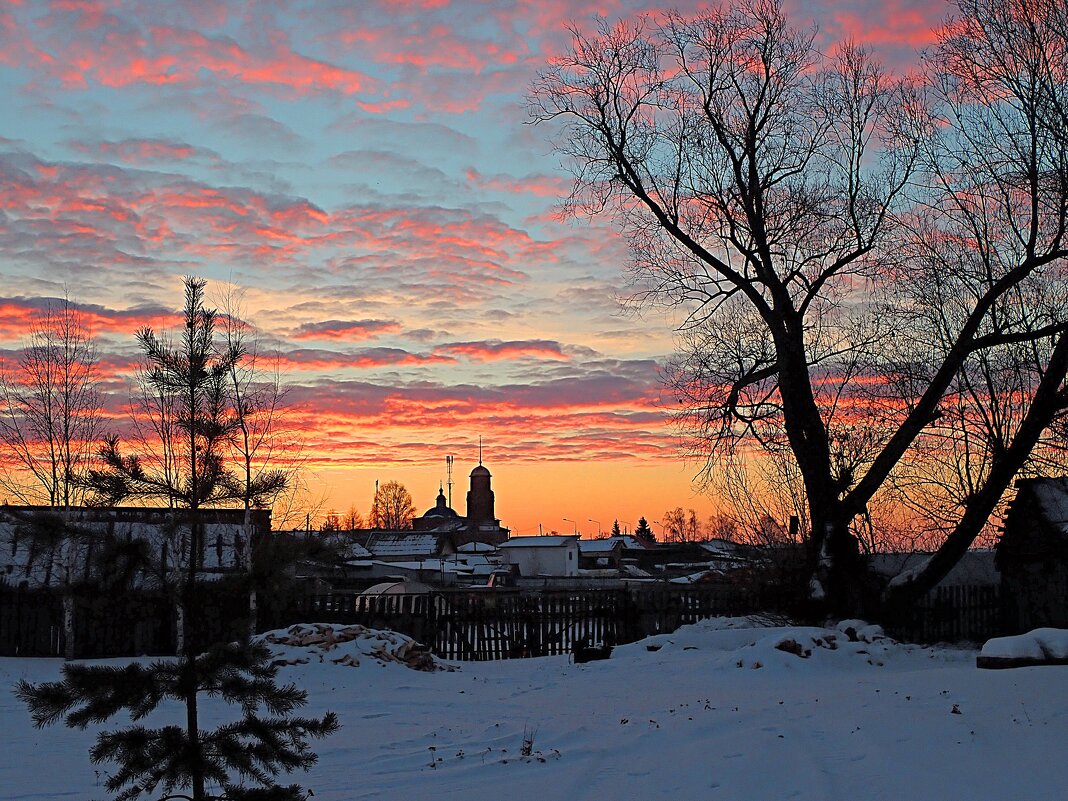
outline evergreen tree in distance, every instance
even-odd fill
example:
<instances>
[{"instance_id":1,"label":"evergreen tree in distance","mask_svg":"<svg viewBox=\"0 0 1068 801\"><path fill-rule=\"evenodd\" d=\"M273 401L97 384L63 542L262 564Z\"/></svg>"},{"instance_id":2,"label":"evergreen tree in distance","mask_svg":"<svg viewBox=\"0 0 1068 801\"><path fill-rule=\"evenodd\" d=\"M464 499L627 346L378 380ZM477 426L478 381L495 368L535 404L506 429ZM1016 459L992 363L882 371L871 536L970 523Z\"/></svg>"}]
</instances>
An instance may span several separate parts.
<instances>
[{"instance_id":1,"label":"evergreen tree in distance","mask_svg":"<svg viewBox=\"0 0 1068 801\"><path fill-rule=\"evenodd\" d=\"M645 517L644 516L639 518L637 526L634 532L635 536L650 542L655 542L655 537Z\"/></svg>"},{"instance_id":2,"label":"evergreen tree in distance","mask_svg":"<svg viewBox=\"0 0 1068 801\"><path fill-rule=\"evenodd\" d=\"M618 520L614 520L612 525L611 534L613 537L621 535L621 531L620 526Z\"/></svg>"},{"instance_id":3,"label":"evergreen tree in distance","mask_svg":"<svg viewBox=\"0 0 1068 801\"><path fill-rule=\"evenodd\" d=\"M128 499L163 502L175 509L184 533L177 566L181 648L178 660L120 667L66 664L60 681L34 685L22 680L15 689L39 728L61 721L75 729L103 723L124 711L135 724L123 730L99 733L89 756L92 762L118 765L104 785L115 801L131 801L162 790L162 798L195 801L295 801L306 798L299 785L281 786L273 780L279 773L308 768L317 759L308 746L308 738L321 738L337 730L338 721L332 712L319 719L292 717L291 712L305 703L306 694L292 685L279 686L267 648L246 642L217 645L198 656L198 571L203 561L203 506L237 502L250 492L254 502L278 490L281 473L266 476L261 487L246 488L227 468L221 453L235 420L226 391L228 371L244 357L240 348L218 349L213 336L216 313L204 306L204 281L188 278L185 283L185 326L180 342L173 346L146 327L136 335L148 363L144 378L154 392L173 398L179 445L167 470L157 470L151 455L122 455L117 438L109 439L101 454L106 467L89 475L100 501L112 504ZM199 727L198 701L204 693L240 707L240 718L208 732ZM148 729L139 723L168 699L184 704L184 724Z\"/></svg>"}]
</instances>

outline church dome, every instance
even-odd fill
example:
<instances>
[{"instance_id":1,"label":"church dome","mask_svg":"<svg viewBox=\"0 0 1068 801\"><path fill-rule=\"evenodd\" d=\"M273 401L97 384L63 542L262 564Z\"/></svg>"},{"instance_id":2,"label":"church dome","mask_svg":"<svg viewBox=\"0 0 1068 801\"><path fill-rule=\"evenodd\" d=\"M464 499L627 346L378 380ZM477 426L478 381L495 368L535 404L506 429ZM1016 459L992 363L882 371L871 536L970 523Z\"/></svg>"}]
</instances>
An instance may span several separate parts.
<instances>
[{"instance_id":1,"label":"church dome","mask_svg":"<svg viewBox=\"0 0 1068 801\"><path fill-rule=\"evenodd\" d=\"M452 509L446 506L445 508L435 506L424 513L423 517L442 517L453 518L458 517L457 513Z\"/></svg>"},{"instance_id":2,"label":"church dome","mask_svg":"<svg viewBox=\"0 0 1068 801\"><path fill-rule=\"evenodd\" d=\"M480 464L471 471L470 477L483 476L489 477L491 475L489 470L483 465Z\"/></svg>"},{"instance_id":3,"label":"church dome","mask_svg":"<svg viewBox=\"0 0 1068 801\"><path fill-rule=\"evenodd\" d=\"M457 513L447 505L447 501L443 491L439 490L439 493L436 499L436 505L427 511L423 516L425 518L432 518L436 517L445 518L458 518Z\"/></svg>"}]
</instances>

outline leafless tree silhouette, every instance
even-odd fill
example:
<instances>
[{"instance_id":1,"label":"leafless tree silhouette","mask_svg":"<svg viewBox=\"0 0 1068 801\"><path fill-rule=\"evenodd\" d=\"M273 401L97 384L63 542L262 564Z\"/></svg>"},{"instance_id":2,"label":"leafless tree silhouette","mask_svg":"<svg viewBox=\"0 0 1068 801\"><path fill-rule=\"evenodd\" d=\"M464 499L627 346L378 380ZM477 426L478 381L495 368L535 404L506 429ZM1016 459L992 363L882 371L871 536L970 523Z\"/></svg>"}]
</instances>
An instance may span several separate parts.
<instances>
[{"instance_id":1,"label":"leafless tree silhouette","mask_svg":"<svg viewBox=\"0 0 1068 801\"><path fill-rule=\"evenodd\" d=\"M1068 34L1063 3L1053 0L958 0L958 17L943 28L923 64L930 81L922 86L886 75L866 49L847 42L822 53L814 31L792 28L778 0L741 0L695 16L602 23L592 36L575 30L571 50L551 63L531 88L532 119L554 125L556 146L577 179L566 207L575 214L611 214L631 244L636 303L669 305L684 312L680 352L667 377L679 400L679 418L712 472L740 453L757 449L793 462L807 509L813 592L837 612L856 613L877 600L864 579L858 538L884 493L896 492L919 507L927 493L942 486L943 538L925 567L889 588L889 600L909 601L938 582L979 535L1016 473L1026 469L1064 407L1068 349L1065 297L1065 234L1068 203Z\"/></svg>"}]
</instances>

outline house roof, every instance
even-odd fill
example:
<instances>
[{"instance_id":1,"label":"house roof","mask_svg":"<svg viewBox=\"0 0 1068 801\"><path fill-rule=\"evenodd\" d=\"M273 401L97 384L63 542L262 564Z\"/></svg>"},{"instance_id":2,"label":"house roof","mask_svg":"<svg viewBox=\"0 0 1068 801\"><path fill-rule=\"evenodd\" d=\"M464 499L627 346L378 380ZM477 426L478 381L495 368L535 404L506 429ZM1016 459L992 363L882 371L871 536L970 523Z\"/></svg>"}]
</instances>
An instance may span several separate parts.
<instances>
[{"instance_id":1,"label":"house roof","mask_svg":"<svg viewBox=\"0 0 1068 801\"><path fill-rule=\"evenodd\" d=\"M578 541L579 539L577 535L549 535L547 536L525 536L511 538L500 544L498 548L520 548L543 547L562 547Z\"/></svg>"},{"instance_id":2,"label":"house roof","mask_svg":"<svg viewBox=\"0 0 1068 801\"><path fill-rule=\"evenodd\" d=\"M432 588L422 582L402 580L400 581L386 581L372 586L361 593L362 596L372 596L394 594L424 594L430 592Z\"/></svg>"},{"instance_id":3,"label":"house roof","mask_svg":"<svg viewBox=\"0 0 1068 801\"><path fill-rule=\"evenodd\" d=\"M427 533L389 533L372 535L367 542L367 548L375 557L390 556L421 555L431 555L437 553L440 549L440 535L428 531Z\"/></svg>"},{"instance_id":4,"label":"house roof","mask_svg":"<svg viewBox=\"0 0 1068 801\"><path fill-rule=\"evenodd\" d=\"M585 540L580 539L578 544L581 552L585 554L604 553L609 553L617 549L622 547L621 538L612 537L612 538L595 539Z\"/></svg>"},{"instance_id":5,"label":"house roof","mask_svg":"<svg viewBox=\"0 0 1068 801\"><path fill-rule=\"evenodd\" d=\"M1027 561L1055 558L1062 560L1068 555L1068 477L1037 477L1017 480L1016 484L1017 494L1010 502L1003 521L1003 532L996 546L999 559L1023 559Z\"/></svg>"},{"instance_id":6,"label":"house roof","mask_svg":"<svg viewBox=\"0 0 1068 801\"><path fill-rule=\"evenodd\" d=\"M341 551L342 559L346 561L368 559L373 555L370 551L354 540L346 540L341 545Z\"/></svg>"},{"instance_id":7,"label":"house roof","mask_svg":"<svg viewBox=\"0 0 1068 801\"><path fill-rule=\"evenodd\" d=\"M997 569L993 550L977 549L965 552L961 558L939 584L943 586L972 585L997 585L1000 580L1000 574ZM884 576L893 577L904 575L915 575L930 560L931 554L920 552L910 553L876 553L869 556L869 564L873 571Z\"/></svg>"},{"instance_id":8,"label":"house roof","mask_svg":"<svg viewBox=\"0 0 1068 801\"><path fill-rule=\"evenodd\" d=\"M1045 520L1062 533L1068 534L1068 477L1036 479L1030 482L1030 488L1041 513Z\"/></svg>"},{"instance_id":9,"label":"house roof","mask_svg":"<svg viewBox=\"0 0 1068 801\"><path fill-rule=\"evenodd\" d=\"M738 556L739 548L738 544L727 540L719 539L714 539L699 543L700 547L709 552L718 556Z\"/></svg>"},{"instance_id":10,"label":"house roof","mask_svg":"<svg viewBox=\"0 0 1068 801\"><path fill-rule=\"evenodd\" d=\"M587 553L610 552L618 546L625 550L648 550L651 546L639 538L629 535L618 535L605 538L584 540L579 541L580 550Z\"/></svg>"},{"instance_id":11,"label":"house roof","mask_svg":"<svg viewBox=\"0 0 1068 801\"><path fill-rule=\"evenodd\" d=\"M486 553L496 551L497 546L488 543L477 541L473 541L461 545L456 549L458 553Z\"/></svg>"}]
</instances>

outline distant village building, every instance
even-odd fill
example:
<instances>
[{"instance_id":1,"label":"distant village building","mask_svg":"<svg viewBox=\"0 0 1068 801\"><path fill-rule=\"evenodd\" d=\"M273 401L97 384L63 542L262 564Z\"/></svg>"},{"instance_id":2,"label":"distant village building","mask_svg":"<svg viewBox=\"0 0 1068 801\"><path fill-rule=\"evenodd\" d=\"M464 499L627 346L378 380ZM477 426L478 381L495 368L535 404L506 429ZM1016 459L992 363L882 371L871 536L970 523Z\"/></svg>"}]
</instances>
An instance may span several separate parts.
<instances>
[{"instance_id":1,"label":"distant village building","mask_svg":"<svg viewBox=\"0 0 1068 801\"><path fill-rule=\"evenodd\" d=\"M521 576L527 577L544 576L569 577L579 575L579 537L575 535L552 535L548 536L526 536L510 538L499 546L502 566L516 565Z\"/></svg>"},{"instance_id":2,"label":"distant village building","mask_svg":"<svg viewBox=\"0 0 1068 801\"><path fill-rule=\"evenodd\" d=\"M1068 628L1068 477L1022 479L1016 482L1017 494L1010 504L1004 519L1003 532L996 548L997 565L1001 572L1007 626L1009 630L1022 632L1041 627Z\"/></svg>"},{"instance_id":3,"label":"distant village building","mask_svg":"<svg viewBox=\"0 0 1068 801\"><path fill-rule=\"evenodd\" d=\"M440 487L434 506L412 521L412 528L401 530L366 530L361 532L363 543L376 559L392 561L408 561L424 559L440 559L456 553L458 549L475 542L490 546L496 546L508 539L509 529L501 526L500 520L495 517L495 499L491 484L491 472L480 462L470 473L470 490L466 493L467 515L461 516L449 506L444 491Z\"/></svg>"},{"instance_id":4,"label":"distant village building","mask_svg":"<svg viewBox=\"0 0 1068 801\"><path fill-rule=\"evenodd\" d=\"M182 523L189 510L139 507L78 507L70 510L69 522L80 534L72 540L58 536L64 511L52 507L0 505L0 582L33 588L63 585L68 567L74 582L92 582L110 548L142 542L147 546L145 555L151 568L139 571L134 583L142 587L159 585L162 574L178 570L187 550L188 527ZM202 523L199 573L204 579L248 570L249 536L257 537L270 531L270 510L251 511L251 533L244 525L245 511L241 509L200 509ZM55 541L48 542L48 526L57 528Z\"/></svg>"},{"instance_id":5,"label":"distant village building","mask_svg":"<svg viewBox=\"0 0 1068 801\"><path fill-rule=\"evenodd\" d=\"M365 547L367 554L346 561L346 573L353 581L370 581L401 578L441 585L483 583L497 566L496 548L508 538L509 529L501 526L495 515L495 502L490 471L481 462L470 472L470 490L466 493L467 515L462 517L450 505L442 486L433 506L413 520L411 529L362 529L351 533L352 539Z\"/></svg>"},{"instance_id":6,"label":"distant village building","mask_svg":"<svg viewBox=\"0 0 1068 801\"><path fill-rule=\"evenodd\" d=\"M621 563L623 548L622 537L612 537L597 539L579 540L579 567L583 570L603 570L607 569L618 570Z\"/></svg>"},{"instance_id":7,"label":"distant village building","mask_svg":"<svg viewBox=\"0 0 1068 801\"><path fill-rule=\"evenodd\" d=\"M491 484L491 472L480 462L470 473L470 488L466 495L467 515L461 518L450 506L441 487L434 506L420 517L413 520L413 531L438 531L451 533L454 548L472 542L480 542L495 546L507 539L509 530L500 525L500 520L495 517L495 497Z\"/></svg>"},{"instance_id":8,"label":"distant village building","mask_svg":"<svg viewBox=\"0 0 1068 801\"><path fill-rule=\"evenodd\" d=\"M451 531L427 531L374 531L368 538L365 546L375 559L386 561L407 561L415 559L439 559L454 553L456 549L451 540Z\"/></svg>"}]
</instances>

